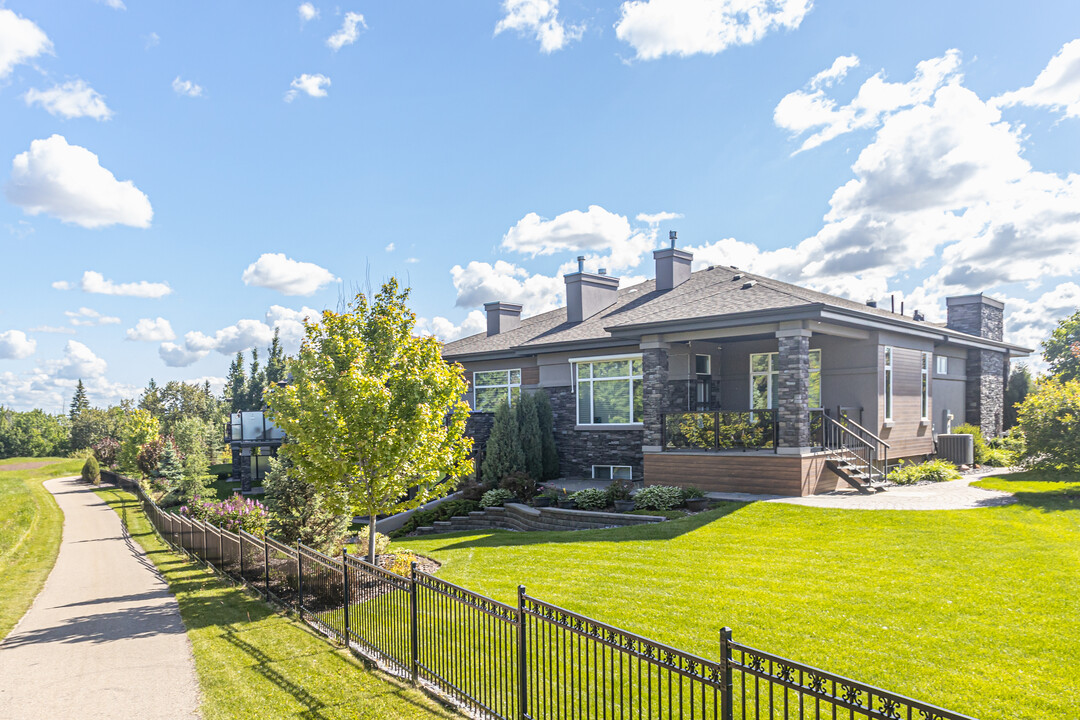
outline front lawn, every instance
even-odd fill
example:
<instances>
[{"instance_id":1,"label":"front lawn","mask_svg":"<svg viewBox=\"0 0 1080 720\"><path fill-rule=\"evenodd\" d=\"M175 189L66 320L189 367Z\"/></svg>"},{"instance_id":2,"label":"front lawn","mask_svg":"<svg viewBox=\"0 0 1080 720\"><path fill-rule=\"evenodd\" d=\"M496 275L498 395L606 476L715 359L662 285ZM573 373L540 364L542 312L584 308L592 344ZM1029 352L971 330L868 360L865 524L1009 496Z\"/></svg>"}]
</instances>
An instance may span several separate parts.
<instances>
[{"instance_id":1,"label":"front lawn","mask_svg":"<svg viewBox=\"0 0 1080 720\"><path fill-rule=\"evenodd\" d=\"M361 663L291 619L273 612L267 604L221 579L181 555L169 550L152 530L135 497L131 493L109 489L97 493L126 519L131 533L164 576L177 599L192 646L202 694L202 716L204 720L233 719L305 718L334 719L447 718L460 717L440 707L423 693L380 674L365 670Z\"/></svg>"},{"instance_id":2,"label":"front lawn","mask_svg":"<svg viewBox=\"0 0 1080 720\"><path fill-rule=\"evenodd\" d=\"M660 524L606 530L548 533L481 531L402 539L397 545L441 561L440 577L512 604L520 582L532 596L715 659L720 627L732 626L735 640L986 720L1016 718L1080 717L1080 507L1080 476L1024 474L982 481L984 486L1019 492L1017 505L962 511L865 511L822 509L772 503L728 503L704 513Z\"/></svg>"},{"instance_id":3,"label":"front lawn","mask_svg":"<svg viewBox=\"0 0 1080 720\"><path fill-rule=\"evenodd\" d=\"M42 485L42 480L78 474L83 464L82 459L44 458L10 458L0 461L0 640L5 637L28 609L48 576L55 562L61 539L63 515L52 496ZM6 469L25 465L40 465L32 468Z\"/></svg>"}]
</instances>

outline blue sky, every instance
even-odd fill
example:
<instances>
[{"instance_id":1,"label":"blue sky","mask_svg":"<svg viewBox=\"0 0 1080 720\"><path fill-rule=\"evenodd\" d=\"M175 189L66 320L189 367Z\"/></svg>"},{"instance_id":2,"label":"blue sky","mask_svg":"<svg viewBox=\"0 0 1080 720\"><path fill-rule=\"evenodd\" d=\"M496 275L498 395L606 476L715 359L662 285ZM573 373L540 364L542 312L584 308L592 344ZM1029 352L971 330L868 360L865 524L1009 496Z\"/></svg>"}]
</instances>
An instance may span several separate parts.
<instances>
[{"instance_id":1,"label":"blue sky","mask_svg":"<svg viewBox=\"0 0 1080 720\"><path fill-rule=\"evenodd\" d=\"M265 345L275 325L295 348L303 315L337 305L340 296L395 275L410 283L422 328L448 339L479 330L483 301L522 301L529 315L561 304L562 275L580 252L629 283L651 276L651 252L674 228L700 264L727 263L861 300L891 295L940 319L946 295L983 291L1006 300L1010 338L1033 345L1080 300L1080 4L1043 1L1035 13L1004 2L835 2L800 0L546 0L308 3L9 0L0 3L0 233L5 261L0 290L0 405L61 410L80 376L98 405L136 394L150 377L221 380L236 349Z\"/></svg>"}]
</instances>

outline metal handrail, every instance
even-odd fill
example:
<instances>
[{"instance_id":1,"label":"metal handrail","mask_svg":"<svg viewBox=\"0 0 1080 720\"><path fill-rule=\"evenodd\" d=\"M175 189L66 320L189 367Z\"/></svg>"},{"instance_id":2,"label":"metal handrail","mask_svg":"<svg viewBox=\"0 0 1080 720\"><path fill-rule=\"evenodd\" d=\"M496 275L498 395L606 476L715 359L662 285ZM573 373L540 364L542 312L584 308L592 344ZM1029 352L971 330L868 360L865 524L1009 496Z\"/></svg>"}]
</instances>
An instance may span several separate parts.
<instances>
[{"instance_id":1,"label":"metal handrail","mask_svg":"<svg viewBox=\"0 0 1080 720\"><path fill-rule=\"evenodd\" d=\"M878 447L870 441L854 432L848 427L827 415L823 415L824 420L823 429L823 446L826 451L838 455L849 454L865 464L871 482L877 475L883 481L887 474L888 443L881 443L885 446L883 467L879 469L875 464L878 459Z\"/></svg>"},{"instance_id":2,"label":"metal handrail","mask_svg":"<svg viewBox=\"0 0 1080 720\"><path fill-rule=\"evenodd\" d=\"M889 444L875 434L852 419L845 413L841 417L848 423L869 436L886 448L892 448Z\"/></svg>"}]
</instances>

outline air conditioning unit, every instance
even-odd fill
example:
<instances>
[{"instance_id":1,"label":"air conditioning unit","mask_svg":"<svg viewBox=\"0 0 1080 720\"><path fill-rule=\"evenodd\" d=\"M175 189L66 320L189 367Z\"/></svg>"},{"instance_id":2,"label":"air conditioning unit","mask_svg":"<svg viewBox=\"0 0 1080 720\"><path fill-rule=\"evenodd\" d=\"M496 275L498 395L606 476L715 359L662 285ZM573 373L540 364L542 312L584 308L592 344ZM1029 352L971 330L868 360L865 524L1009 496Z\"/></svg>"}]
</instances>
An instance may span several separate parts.
<instances>
[{"instance_id":1,"label":"air conditioning unit","mask_svg":"<svg viewBox=\"0 0 1080 720\"><path fill-rule=\"evenodd\" d=\"M974 440L971 434L938 434L937 439L937 456L957 465L974 465Z\"/></svg>"}]
</instances>

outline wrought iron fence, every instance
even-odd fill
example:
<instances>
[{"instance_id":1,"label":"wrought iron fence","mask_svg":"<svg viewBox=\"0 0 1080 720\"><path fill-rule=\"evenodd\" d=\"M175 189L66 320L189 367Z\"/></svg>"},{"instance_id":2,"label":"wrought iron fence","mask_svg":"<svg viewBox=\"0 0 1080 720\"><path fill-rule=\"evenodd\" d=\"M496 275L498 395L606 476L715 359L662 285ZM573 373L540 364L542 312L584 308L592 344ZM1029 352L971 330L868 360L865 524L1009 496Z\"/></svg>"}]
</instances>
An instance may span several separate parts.
<instances>
[{"instance_id":1,"label":"wrought iron fence","mask_svg":"<svg viewBox=\"0 0 1080 720\"><path fill-rule=\"evenodd\" d=\"M735 642L728 627L721 631L718 660L709 660L531 597L520 586L516 608L416 570L400 576L353 556L330 557L304 545L289 546L271 538L233 532L160 510L136 482L103 470L103 478L137 494L153 527L166 542L293 611L311 627L374 661L386 671L406 677L467 709L473 716L503 720L624 719L669 718L728 720L817 720L821 718L857 720L974 720L966 716Z\"/></svg>"}]
</instances>

